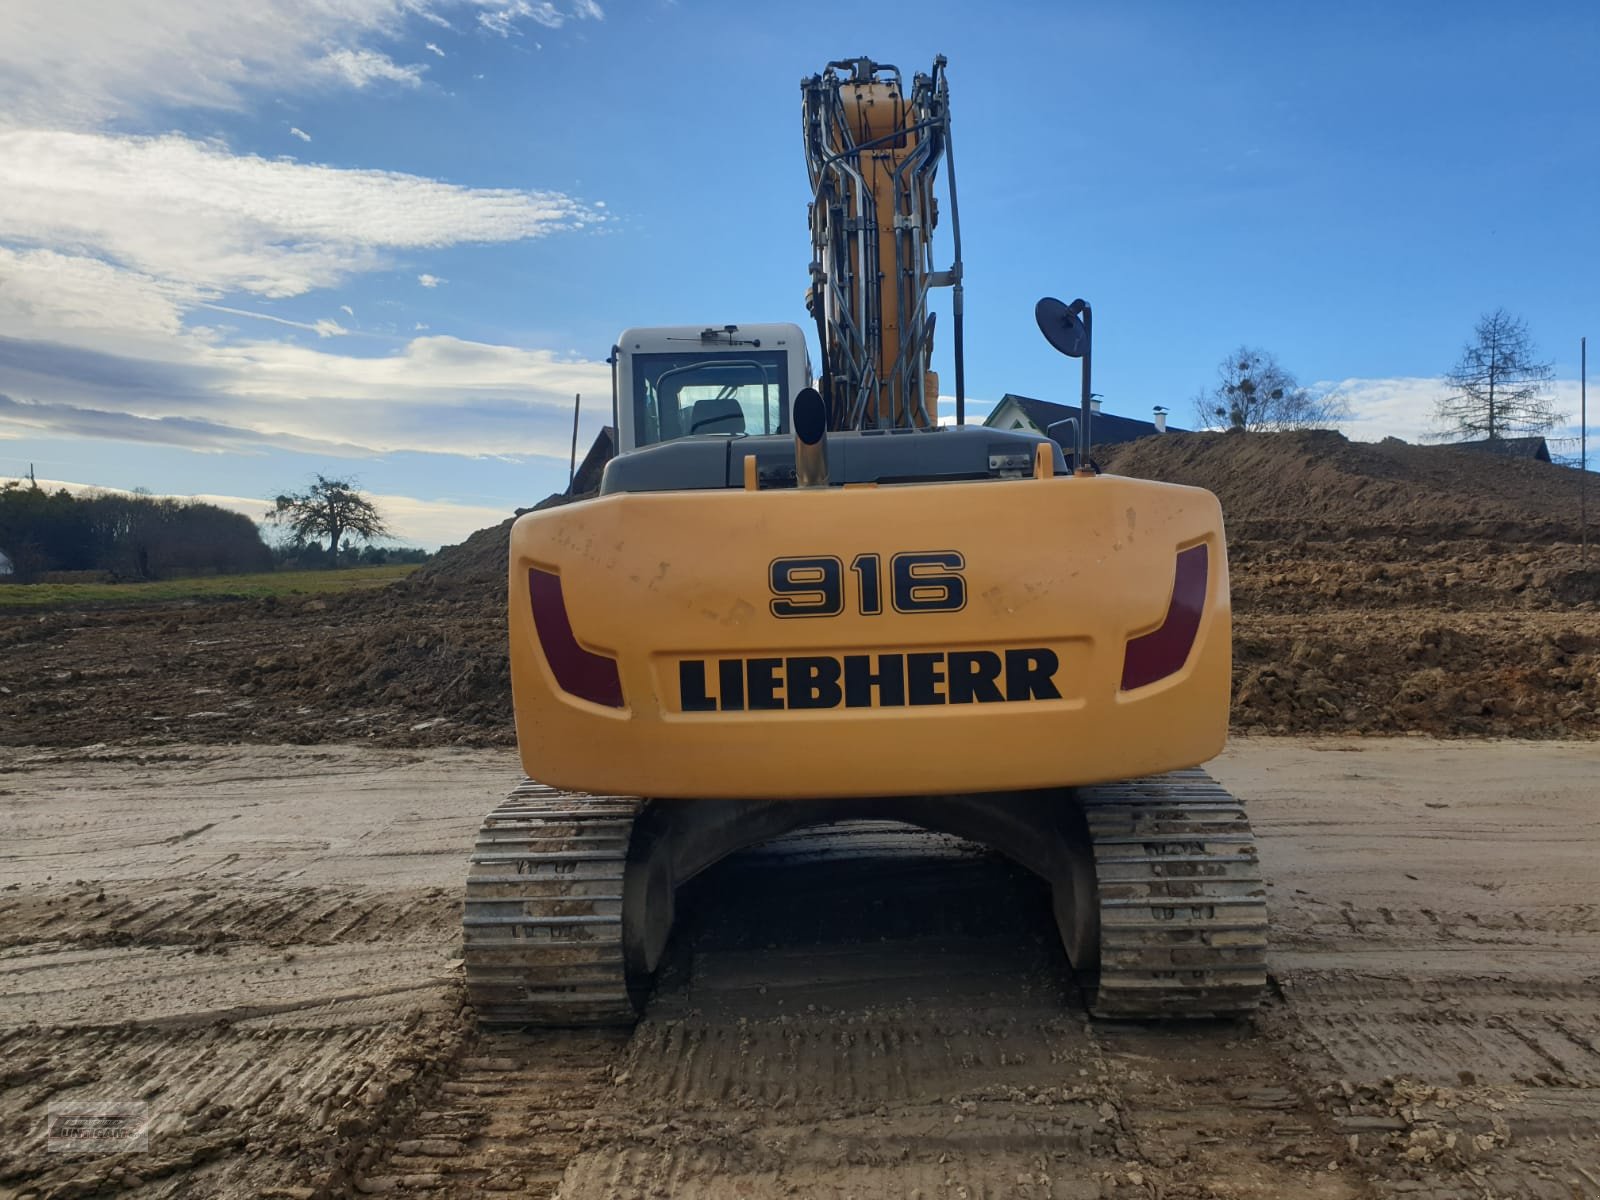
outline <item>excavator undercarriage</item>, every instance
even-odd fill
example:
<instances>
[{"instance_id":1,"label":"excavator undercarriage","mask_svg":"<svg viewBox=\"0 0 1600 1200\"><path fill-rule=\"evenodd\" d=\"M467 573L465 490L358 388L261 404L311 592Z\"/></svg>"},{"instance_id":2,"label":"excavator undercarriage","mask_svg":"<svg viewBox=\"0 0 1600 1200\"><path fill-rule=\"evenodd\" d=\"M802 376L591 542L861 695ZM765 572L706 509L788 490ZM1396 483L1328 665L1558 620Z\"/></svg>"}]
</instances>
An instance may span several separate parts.
<instances>
[{"instance_id":1,"label":"excavator undercarriage","mask_svg":"<svg viewBox=\"0 0 1600 1200\"><path fill-rule=\"evenodd\" d=\"M672 926L675 888L732 853L806 826L855 821L898 821L982 842L1049 882L1058 929L1089 1009L1100 1018L1231 1016L1254 1008L1265 984L1265 896L1249 822L1240 804L1199 769L1126 782L1053 792L811 801L656 801L562 791L525 780L483 823L472 859L464 917L468 992L482 1022L495 1025L600 1025L633 1022L641 1011Z\"/></svg>"}]
</instances>

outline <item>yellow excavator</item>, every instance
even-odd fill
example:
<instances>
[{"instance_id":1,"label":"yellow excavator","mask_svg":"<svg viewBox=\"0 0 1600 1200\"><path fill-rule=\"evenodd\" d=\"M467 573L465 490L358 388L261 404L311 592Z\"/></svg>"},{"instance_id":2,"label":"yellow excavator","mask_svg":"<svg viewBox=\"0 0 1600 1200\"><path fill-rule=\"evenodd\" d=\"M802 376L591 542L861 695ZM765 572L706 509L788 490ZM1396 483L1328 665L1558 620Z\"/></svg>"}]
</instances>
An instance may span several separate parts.
<instances>
[{"instance_id":1,"label":"yellow excavator","mask_svg":"<svg viewBox=\"0 0 1600 1200\"><path fill-rule=\"evenodd\" d=\"M1265 898L1252 833L1241 805L1196 767L1222 750L1228 721L1232 621L1221 507L1205 490L1098 473L1091 461L1091 307L1041 300L1035 316L1052 346L1081 361L1084 404L1060 439L965 424L960 249L945 59L904 85L899 69L864 58L835 62L802 83L804 143L812 188L809 307L823 358L813 374L803 329L790 323L629 328L611 352L617 451L595 497L521 516L510 534L509 638L517 733L526 780L484 820L471 860L463 921L468 996L484 1024L606 1025L637 1020L672 928L676 888L726 856L804 826L862 819L900 821L982 842L1048 880L1062 941L1094 1014L1116 1017L1225 1016L1254 1008L1265 986ZM939 424L930 293L952 290L956 425ZM944 162L954 260L935 269L936 185Z\"/></svg>"}]
</instances>

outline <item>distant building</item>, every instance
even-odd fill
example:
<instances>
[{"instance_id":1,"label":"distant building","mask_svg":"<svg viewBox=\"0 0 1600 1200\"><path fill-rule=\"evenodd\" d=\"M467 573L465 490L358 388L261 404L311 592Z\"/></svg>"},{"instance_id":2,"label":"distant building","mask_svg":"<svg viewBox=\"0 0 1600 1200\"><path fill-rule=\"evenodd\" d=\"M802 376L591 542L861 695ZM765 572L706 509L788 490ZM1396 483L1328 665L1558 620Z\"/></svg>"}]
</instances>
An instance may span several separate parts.
<instances>
[{"instance_id":1,"label":"distant building","mask_svg":"<svg viewBox=\"0 0 1600 1200\"><path fill-rule=\"evenodd\" d=\"M1047 436L1051 425L1080 415L1077 407L1006 393L984 421L984 425L991 428L1031 432ZM1155 423L1105 413L1097 408L1091 409L1091 435L1093 443L1097 446L1131 441L1165 432L1184 432L1169 425L1162 429ZM1070 450L1070 431L1065 429L1057 431L1056 440Z\"/></svg>"},{"instance_id":2,"label":"distant building","mask_svg":"<svg viewBox=\"0 0 1600 1200\"><path fill-rule=\"evenodd\" d=\"M1532 459L1548 463L1552 461L1546 439L1540 435L1522 437L1485 439L1447 444L1453 448L1465 449L1511 457Z\"/></svg>"},{"instance_id":3,"label":"distant building","mask_svg":"<svg viewBox=\"0 0 1600 1200\"><path fill-rule=\"evenodd\" d=\"M11 576L14 572L14 566L11 559L4 551L0 551L0 577Z\"/></svg>"}]
</instances>

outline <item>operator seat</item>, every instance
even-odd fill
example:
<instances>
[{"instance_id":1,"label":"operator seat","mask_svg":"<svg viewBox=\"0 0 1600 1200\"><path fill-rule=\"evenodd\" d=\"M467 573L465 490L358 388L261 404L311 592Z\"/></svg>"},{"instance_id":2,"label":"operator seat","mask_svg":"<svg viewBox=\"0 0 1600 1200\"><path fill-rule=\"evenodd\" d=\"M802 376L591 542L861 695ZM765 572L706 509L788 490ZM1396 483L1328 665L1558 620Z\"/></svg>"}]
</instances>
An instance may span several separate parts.
<instances>
[{"instance_id":1,"label":"operator seat","mask_svg":"<svg viewBox=\"0 0 1600 1200\"><path fill-rule=\"evenodd\" d=\"M737 400L732 397L716 397L696 401L692 409L689 433L693 435L712 433L744 433L746 429L744 413Z\"/></svg>"}]
</instances>

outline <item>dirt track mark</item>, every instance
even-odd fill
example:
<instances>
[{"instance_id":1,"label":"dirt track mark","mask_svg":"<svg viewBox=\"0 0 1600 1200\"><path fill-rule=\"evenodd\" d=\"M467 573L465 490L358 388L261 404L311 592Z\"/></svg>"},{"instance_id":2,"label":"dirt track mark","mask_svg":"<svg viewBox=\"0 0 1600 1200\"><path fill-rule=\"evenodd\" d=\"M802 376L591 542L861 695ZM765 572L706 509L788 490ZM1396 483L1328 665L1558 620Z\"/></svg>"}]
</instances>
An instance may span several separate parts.
<instances>
[{"instance_id":1,"label":"dirt track mark","mask_svg":"<svg viewBox=\"0 0 1600 1200\"><path fill-rule=\"evenodd\" d=\"M198 887L156 882L125 884L113 882L30 889L27 893L0 893L0 946L30 946L48 943L77 947L126 946L215 946L249 941L272 947L301 944L326 945L350 941L454 939L459 935L460 898L442 887L423 891L365 892L353 896L348 888L244 888Z\"/></svg>"},{"instance_id":2,"label":"dirt track mark","mask_svg":"<svg viewBox=\"0 0 1600 1200\"><path fill-rule=\"evenodd\" d=\"M616 1196L739 1197L772 1195L1036 1198L1213 1194L1221 1196L1355 1195L1353 1180L1325 1168L1340 1146L1275 1046L1244 1023L1217 1023L1170 1033L1091 1025L1078 1006L1040 882L967 844L897 826L804 832L727 861L680 894L680 927L648 1015L632 1035L609 1042L535 1033L481 1039L470 1079L448 1085L460 1107L422 1121L405 1139L449 1138L433 1170L447 1195L507 1185L573 1200ZM402 1154L374 1169L387 1180L421 1169L421 1160ZM546 1080L564 1075L566 1093L545 1094Z\"/></svg>"},{"instance_id":3,"label":"dirt track mark","mask_svg":"<svg viewBox=\"0 0 1600 1200\"><path fill-rule=\"evenodd\" d=\"M28 1028L0 1032L0 1057L7 1065L0 1100L0 1188L14 1195L64 1198L138 1186L142 1196L257 1195L267 1188L315 1180L337 1189L376 1156L378 1146L395 1125L412 1117L417 1093L454 1062L464 1030L456 1005L442 1003L408 1012L389 1006L379 1019L342 1027L298 1028L266 1020L204 1027L55 1030ZM51 1103L109 1098L144 1101L150 1114L148 1151L106 1156L45 1149L45 1113Z\"/></svg>"}]
</instances>

